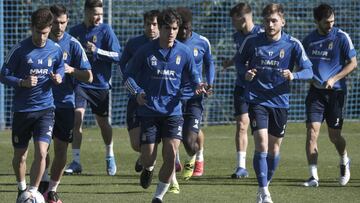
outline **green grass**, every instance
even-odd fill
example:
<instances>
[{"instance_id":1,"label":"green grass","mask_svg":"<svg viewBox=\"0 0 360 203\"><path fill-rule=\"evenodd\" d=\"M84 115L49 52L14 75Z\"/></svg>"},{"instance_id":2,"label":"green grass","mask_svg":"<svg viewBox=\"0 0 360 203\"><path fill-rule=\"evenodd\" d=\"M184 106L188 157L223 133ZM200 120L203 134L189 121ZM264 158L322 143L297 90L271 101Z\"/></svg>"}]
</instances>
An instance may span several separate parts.
<instances>
[{"instance_id":1,"label":"green grass","mask_svg":"<svg viewBox=\"0 0 360 203\"><path fill-rule=\"evenodd\" d=\"M308 178L308 170L305 153L305 127L303 123L288 125L287 133L282 145L280 165L275 174L270 190L274 202L359 202L360 182L359 123L346 123L343 132L348 144L347 148L352 161L352 178L346 187L340 187L337 180L339 174L338 157L334 147L329 141L326 128L322 129L319 144L320 155L319 164L320 188L305 188L300 186L303 181ZM124 129L114 129L115 142L114 147L117 160L118 172L115 177L106 176L104 156L105 151L98 129L85 129L82 152L83 175L64 176L58 189L61 198L65 203L98 202L150 202L156 186L158 176L154 176L153 183L146 191L139 186L139 174L136 174L133 168L137 155L131 150L127 133ZM168 194L163 199L167 202L255 202L257 188L257 184L252 166L253 146L253 138L249 135L249 144L247 164L250 174L249 178L241 180L232 180L229 175L234 171L235 159L235 150L234 139L235 125L217 126L203 128L206 135L205 154L205 173L203 177L193 178L189 181L182 181L180 173L178 177L181 189L180 195ZM15 180L11 164L12 152L10 131L0 132L0 151L1 155L0 164L0 202L14 202L17 192ZM27 163L29 169L32 158L33 149L31 147ZM158 165L155 169L157 174L161 162L161 158L159 153ZM181 146L181 159L185 158L184 150ZM71 153L67 156L70 161Z\"/></svg>"}]
</instances>

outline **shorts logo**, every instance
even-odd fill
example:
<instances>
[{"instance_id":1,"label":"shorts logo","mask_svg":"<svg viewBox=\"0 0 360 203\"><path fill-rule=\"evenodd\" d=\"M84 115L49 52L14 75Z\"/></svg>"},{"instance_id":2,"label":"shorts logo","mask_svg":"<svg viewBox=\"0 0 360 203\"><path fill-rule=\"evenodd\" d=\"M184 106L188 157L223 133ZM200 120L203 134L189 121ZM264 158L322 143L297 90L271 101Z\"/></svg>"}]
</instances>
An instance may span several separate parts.
<instances>
[{"instance_id":1,"label":"shorts logo","mask_svg":"<svg viewBox=\"0 0 360 203\"><path fill-rule=\"evenodd\" d=\"M199 129L199 120L197 119L194 120L195 125L192 126L194 127L192 128Z\"/></svg>"},{"instance_id":2,"label":"shorts logo","mask_svg":"<svg viewBox=\"0 0 360 203\"><path fill-rule=\"evenodd\" d=\"M176 64L179 65L181 61L181 56L179 55L177 56L176 57Z\"/></svg>"},{"instance_id":3,"label":"shorts logo","mask_svg":"<svg viewBox=\"0 0 360 203\"><path fill-rule=\"evenodd\" d=\"M257 125L256 120L253 120L251 124L253 128L254 126L254 128L257 127Z\"/></svg>"},{"instance_id":4,"label":"shorts logo","mask_svg":"<svg viewBox=\"0 0 360 203\"><path fill-rule=\"evenodd\" d=\"M151 60L151 65L153 66L157 66L157 58L154 56L152 56L150 60Z\"/></svg>"},{"instance_id":5,"label":"shorts logo","mask_svg":"<svg viewBox=\"0 0 360 203\"><path fill-rule=\"evenodd\" d=\"M340 120L341 119L337 118L335 123L334 126L337 127L340 125L340 123L339 125Z\"/></svg>"},{"instance_id":6,"label":"shorts logo","mask_svg":"<svg viewBox=\"0 0 360 203\"><path fill-rule=\"evenodd\" d=\"M280 135L284 135L285 134L286 124L285 126L284 124L283 129L280 134Z\"/></svg>"},{"instance_id":7,"label":"shorts logo","mask_svg":"<svg viewBox=\"0 0 360 203\"><path fill-rule=\"evenodd\" d=\"M181 138L182 134L182 126L178 126L178 131L177 136L180 136Z\"/></svg>"},{"instance_id":8,"label":"shorts logo","mask_svg":"<svg viewBox=\"0 0 360 203\"><path fill-rule=\"evenodd\" d=\"M279 55L280 59L284 58L285 54L285 51L286 50L282 49L281 48L280 53Z\"/></svg>"},{"instance_id":9,"label":"shorts logo","mask_svg":"<svg viewBox=\"0 0 360 203\"><path fill-rule=\"evenodd\" d=\"M19 141L19 139L17 135L15 135L13 139L14 139L14 143L18 143Z\"/></svg>"},{"instance_id":10,"label":"shorts logo","mask_svg":"<svg viewBox=\"0 0 360 203\"><path fill-rule=\"evenodd\" d=\"M196 48L194 48L193 52L195 57L199 56L198 55L198 49Z\"/></svg>"},{"instance_id":11,"label":"shorts logo","mask_svg":"<svg viewBox=\"0 0 360 203\"><path fill-rule=\"evenodd\" d=\"M45 134L51 137L52 135L53 127L51 126L49 126L48 132Z\"/></svg>"}]
</instances>

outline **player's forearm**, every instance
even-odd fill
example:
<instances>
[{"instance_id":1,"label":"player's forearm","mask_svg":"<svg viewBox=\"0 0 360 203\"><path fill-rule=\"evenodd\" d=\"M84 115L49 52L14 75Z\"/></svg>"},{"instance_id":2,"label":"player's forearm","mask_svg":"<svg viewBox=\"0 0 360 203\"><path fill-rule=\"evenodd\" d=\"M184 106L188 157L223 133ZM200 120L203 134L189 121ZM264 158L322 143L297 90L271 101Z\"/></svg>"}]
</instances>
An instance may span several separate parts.
<instances>
[{"instance_id":1,"label":"player's forearm","mask_svg":"<svg viewBox=\"0 0 360 203\"><path fill-rule=\"evenodd\" d=\"M130 93L130 94L135 96L136 95L142 92L144 92L144 90L138 86L134 79L131 77L127 77L124 83L126 88Z\"/></svg>"},{"instance_id":2,"label":"player's forearm","mask_svg":"<svg viewBox=\"0 0 360 203\"><path fill-rule=\"evenodd\" d=\"M0 75L0 82L6 85L13 87L21 87L21 83L22 79L12 76L5 76L1 74Z\"/></svg>"},{"instance_id":3,"label":"player's forearm","mask_svg":"<svg viewBox=\"0 0 360 203\"><path fill-rule=\"evenodd\" d=\"M98 48L97 47L94 53L94 54L97 59L106 61L114 63L118 63L120 60L120 53L116 51L108 51Z\"/></svg>"},{"instance_id":4,"label":"player's forearm","mask_svg":"<svg viewBox=\"0 0 360 203\"><path fill-rule=\"evenodd\" d=\"M306 67L308 68L303 68L303 69L297 72L293 73L294 79L305 80L307 80L312 79L313 75L313 72L311 67Z\"/></svg>"},{"instance_id":5,"label":"player's forearm","mask_svg":"<svg viewBox=\"0 0 360 203\"><path fill-rule=\"evenodd\" d=\"M91 70L84 70L74 69L73 75L75 78L76 79L82 82L92 83L91 82L93 81L93 77L92 72Z\"/></svg>"},{"instance_id":6,"label":"player's forearm","mask_svg":"<svg viewBox=\"0 0 360 203\"><path fill-rule=\"evenodd\" d=\"M357 66L357 62L356 57L353 57L344 67L340 72L333 77L333 78L335 81L335 82L342 79L343 78L344 78L353 71L354 71Z\"/></svg>"}]
</instances>

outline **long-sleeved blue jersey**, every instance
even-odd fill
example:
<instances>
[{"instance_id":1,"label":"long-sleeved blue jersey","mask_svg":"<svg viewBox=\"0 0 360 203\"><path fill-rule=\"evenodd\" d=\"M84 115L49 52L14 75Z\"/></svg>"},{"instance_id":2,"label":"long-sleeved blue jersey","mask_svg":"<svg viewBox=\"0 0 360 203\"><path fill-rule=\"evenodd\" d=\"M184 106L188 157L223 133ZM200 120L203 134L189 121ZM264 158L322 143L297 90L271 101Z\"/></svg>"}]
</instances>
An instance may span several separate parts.
<instances>
[{"instance_id":1,"label":"long-sleeved blue jersey","mask_svg":"<svg viewBox=\"0 0 360 203\"><path fill-rule=\"evenodd\" d=\"M334 27L327 35L320 35L316 29L307 36L306 36L303 42L305 50L310 59L313 64L314 80L314 85L319 88L325 88L325 84L328 79L341 72L347 61L356 56L356 52L353 44L348 34L338 28ZM347 79L343 78L334 84L334 89L341 89L346 91L346 80Z\"/></svg>"},{"instance_id":2,"label":"long-sleeved blue jersey","mask_svg":"<svg viewBox=\"0 0 360 203\"><path fill-rule=\"evenodd\" d=\"M121 56L120 63L119 61L121 73L122 72L123 74L125 70L127 64L130 60L135 54L138 49L142 46L151 41L145 34L138 36L130 39L127 43Z\"/></svg>"},{"instance_id":3,"label":"long-sleeved blue jersey","mask_svg":"<svg viewBox=\"0 0 360 203\"><path fill-rule=\"evenodd\" d=\"M242 73L246 70L251 69L256 69L257 71L255 78L249 83L248 92L246 95L248 102L276 108L289 108L289 104L290 82L281 75L282 71L286 69L293 71L295 64L299 67L298 72L293 73L294 79L311 79L313 75L312 70L312 65L306 54L302 45L298 40L283 32L281 34L281 38L277 41L270 41L264 32L248 36L244 41L239 50L239 59L241 63L239 63L239 68L244 69L237 72ZM238 76L244 79L244 73ZM248 67L245 65L248 61Z\"/></svg>"},{"instance_id":4,"label":"long-sleeved blue jersey","mask_svg":"<svg viewBox=\"0 0 360 203\"><path fill-rule=\"evenodd\" d=\"M195 62L191 52L185 45L177 41L174 42L173 46L169 49L162 49L159 44L159 38L148 43L138 50L135 55L131 60L125 71L125 85L132 95L135 95L145 91L147 103L145 105L139 106L138 111L139 116L155 117L162 116L182 115L180 99L181 97L181 86L184 82L185 75L189 75L190 80L193 84L194 89L201 82L200 77L198 72L196 71Z\"/></svg>"},{"instance_id":5,"label":"long-sleeved blue jersey","mask_svg":"<svg viewBox=\"0 0 360 203\"><path fill-rule=\"evenodd\" d=\"M73 37L65 32L62 38L58 43L62 49L63 53L63 59L65 63L77 69L82 70L90 70L91 67L85 52L82 47L78 40ZM53 87L53 93L55 106L61 108L74 108L74 94L75 78L69 74L65 74L63 78L62 83Z\"/></svg>"},{"instance_id":6,"label":"long-sleeved blue jersey","mask_svg":"<svg viewBox=\"0 0 360 203\"><path fill-rule=\"evenodd\" d=\"M49 108L54 107L54 101L52 91L52 87L54 84L50 77L50 73L59 74L63 77L64 73L64 64L62 56L63 56L62 51L59 45L48 39L44 47L37 47L33 44L31 36L16 45L9 51L2 68L0 76L0 81L5 84L14 87L13 108L13 112L30 112L42 110ZM36 86L30 88L24 87L20 87L19 83L21 79L25 79L31 75L37 76L38 81Z\"/></svg>"},{"instance_id":7,"label":"long-sleeved blue jersey","mask_svg":"<svg viewBox=\"0 0 360 203\"><path fill-rule=\"evenodd\" d=\"M239 55L239 51L240 47L244 40L247 36L262 32L264 31L260 25L254 25L253 29L247 34L244 34L240 32L235 32L233 35L233 40L236 46L236 52L233 60L235 64L236 70L240 71L244 71L243 69L239 68L238 67L240 62L239 59L240 59L238 55ZM247 81L244 81L243 78L236 77L236 86L245 87L245 86L247 83ZM243 73L239 73L241 74L236 74L238 75L245 74Z\"/></svg>"},{"instance_id":8,"label":"long-sleeved blue jersey","mask_svg":"<svg viewBox=\"0 0 360 203\"><path fill-rule=\"evenodd\" d=\"M98 26L89 27L87 28L83 22L71 28L69 33L73 36L78 40L79 40L83 47L86 47L87 42L93 42L97 48L94 53L87 53L87 56L90 62L92 68L93 78L93 83L87 83L79 82L80 86L89 88L98 89L109 89L110 87L109 80L110 82L111 74L112 63L118 63L120 60L120 56L121 48L118 40L115 34L109 25L103 23Z\"/></svg>"},{"instance_id":9,"label":"long-sleeved blue jersey","mask_svg":"<svg viewBox=\"0 0 360 203\"><path fill-rule=\"evenodd\" d=\"M194 57L196 66L196 69L199 74L201 81L202 79L202 75L203 65L205 69L206 80L207 84L212 85L213 85L215 76L215 67L213 59L211 53L211 46L209 40L205 37L198 34L194 32L193 31L191 37L181 43L183 43L190 48ZM193 84L189 78L185 78L184 82L185 82L182 88L182 95L183 93L182 99L188 99L194 96L195 96L195 94Z\"/></svg>"}]
</instances>

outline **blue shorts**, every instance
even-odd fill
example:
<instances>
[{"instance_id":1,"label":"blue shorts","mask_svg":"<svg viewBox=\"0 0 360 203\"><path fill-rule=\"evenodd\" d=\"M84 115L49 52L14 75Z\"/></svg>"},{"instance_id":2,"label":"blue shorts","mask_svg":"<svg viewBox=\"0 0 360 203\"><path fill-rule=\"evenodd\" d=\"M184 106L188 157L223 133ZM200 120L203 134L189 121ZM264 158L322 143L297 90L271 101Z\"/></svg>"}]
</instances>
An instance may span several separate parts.
<instances>
[{"instance_id":1,"label":"blue shorts","mask_svg":"<svg viewBox=\"0 0 360 203\"><path fill-rule=\"evenodd\" d=\"M84 88L78 85L75 89L75 107L78 108L86 108L86 105L88 101L92 110L92 113L97 115L101 117L108 117L109 115L109 90L107 89L96 89Z\"/></svg>"},{"instance_id":2,"label":"blue shorts","mask_svg":"<svg viewBox=\"0 0 360 203\"><path fill-rule=\"evenodd\" d=\"M140 122L138 117L137 114L137 109L139 105L138 104L135 97L134 98L133 96L129 98L127 106L127 113L126 117L127 123L127 127L128 131L129 131L140 126Z\"/></svg>"},{"instance_id":3,"label":"blue shorts","mask_svg":"<svg viewBox=\"0 0 360 203\"><path fill-rule=\"evenodd\" d=\"M141 137L141 144L151 144L158 143L160 142L162 138L170 138L182 140L182 132L183 120L182 116L168 116L166 117L140 117Z\"/></svg>"},{"instance_id":4,"label":"blue shorts","mask_svg":"<svg viewBox=\"0 0 360 203\"><path fill-rule=\"evenodd\" d=\"M234 107L235 111L234 115L235 117L238 116L248 113L249 104L248 103L245 99L245 88L240 86L236 85L234 89L233 97L234 99Z\"/></svg>"},{"instance_id":5,"label":"blue shorts","mask_svg":"<svg viewBox=\"0 0 360 203\"><path fill-rule=\"evenodd\" d=\"M41 141L50 144L51 140L54 123L54 108L49 108L40 111L30 112L14 112L13 116L12 131L12 143L14 148L27 148L29 141L32 136L34 141Z\"/></svg>"},{"instance_id":6,"label":"blue shorts","mask_svg":"<svg viewBox=\"0 0 360 203\"><path fill-rule=\"evenodd\" d=\"M197 134L198 134L201 126L202 115L203 111L203 106L202 102L203 98L201 97L196 97L186 100L181 100L182 104L182 110L184 121L183 130L186 132L191 131Z\"/></svg>"},{"instance_id":7,"label":"blue shorts","mask_svg":"<svg viewBox=\"0 0 360 203\"><path fill-rule=\"evenodd\" d=\"M276 108L268 107L257 104L251 104L250 102L249 107L249 115L252 132L253 133L258 130L263 129L268 129L268 133L274 136L279 138L284 137L287 121L288 113L288 109L282 108Z\"/></svg>"},{"instance_id":8,"label":"blue shorts","mask_svg":"<svg viewBox=\"0 0 360 203\"><path fill-rule=\"evenodd\" d=\"M345 100L345 95L344 91L338 90L319 89L311 86L309 90L308 94L306 98L306 114L307 118L306 123L319 122L323 122L325 118L328 126L329 127L335 129L342 129L343 121L343 111Z\"/></svg>"},{"instance_id":9,"label":"blue shorts","mask_svg":"<svg viewBox=\"0 0 360 203\"><path fill-rule=\"evenodd\" d=\"M66 142L71 143L73 139L74 117L74 108L56 108L55 111L55 121L53 133L53 136L62 141Z\"/></svg>"}]
</instances>

